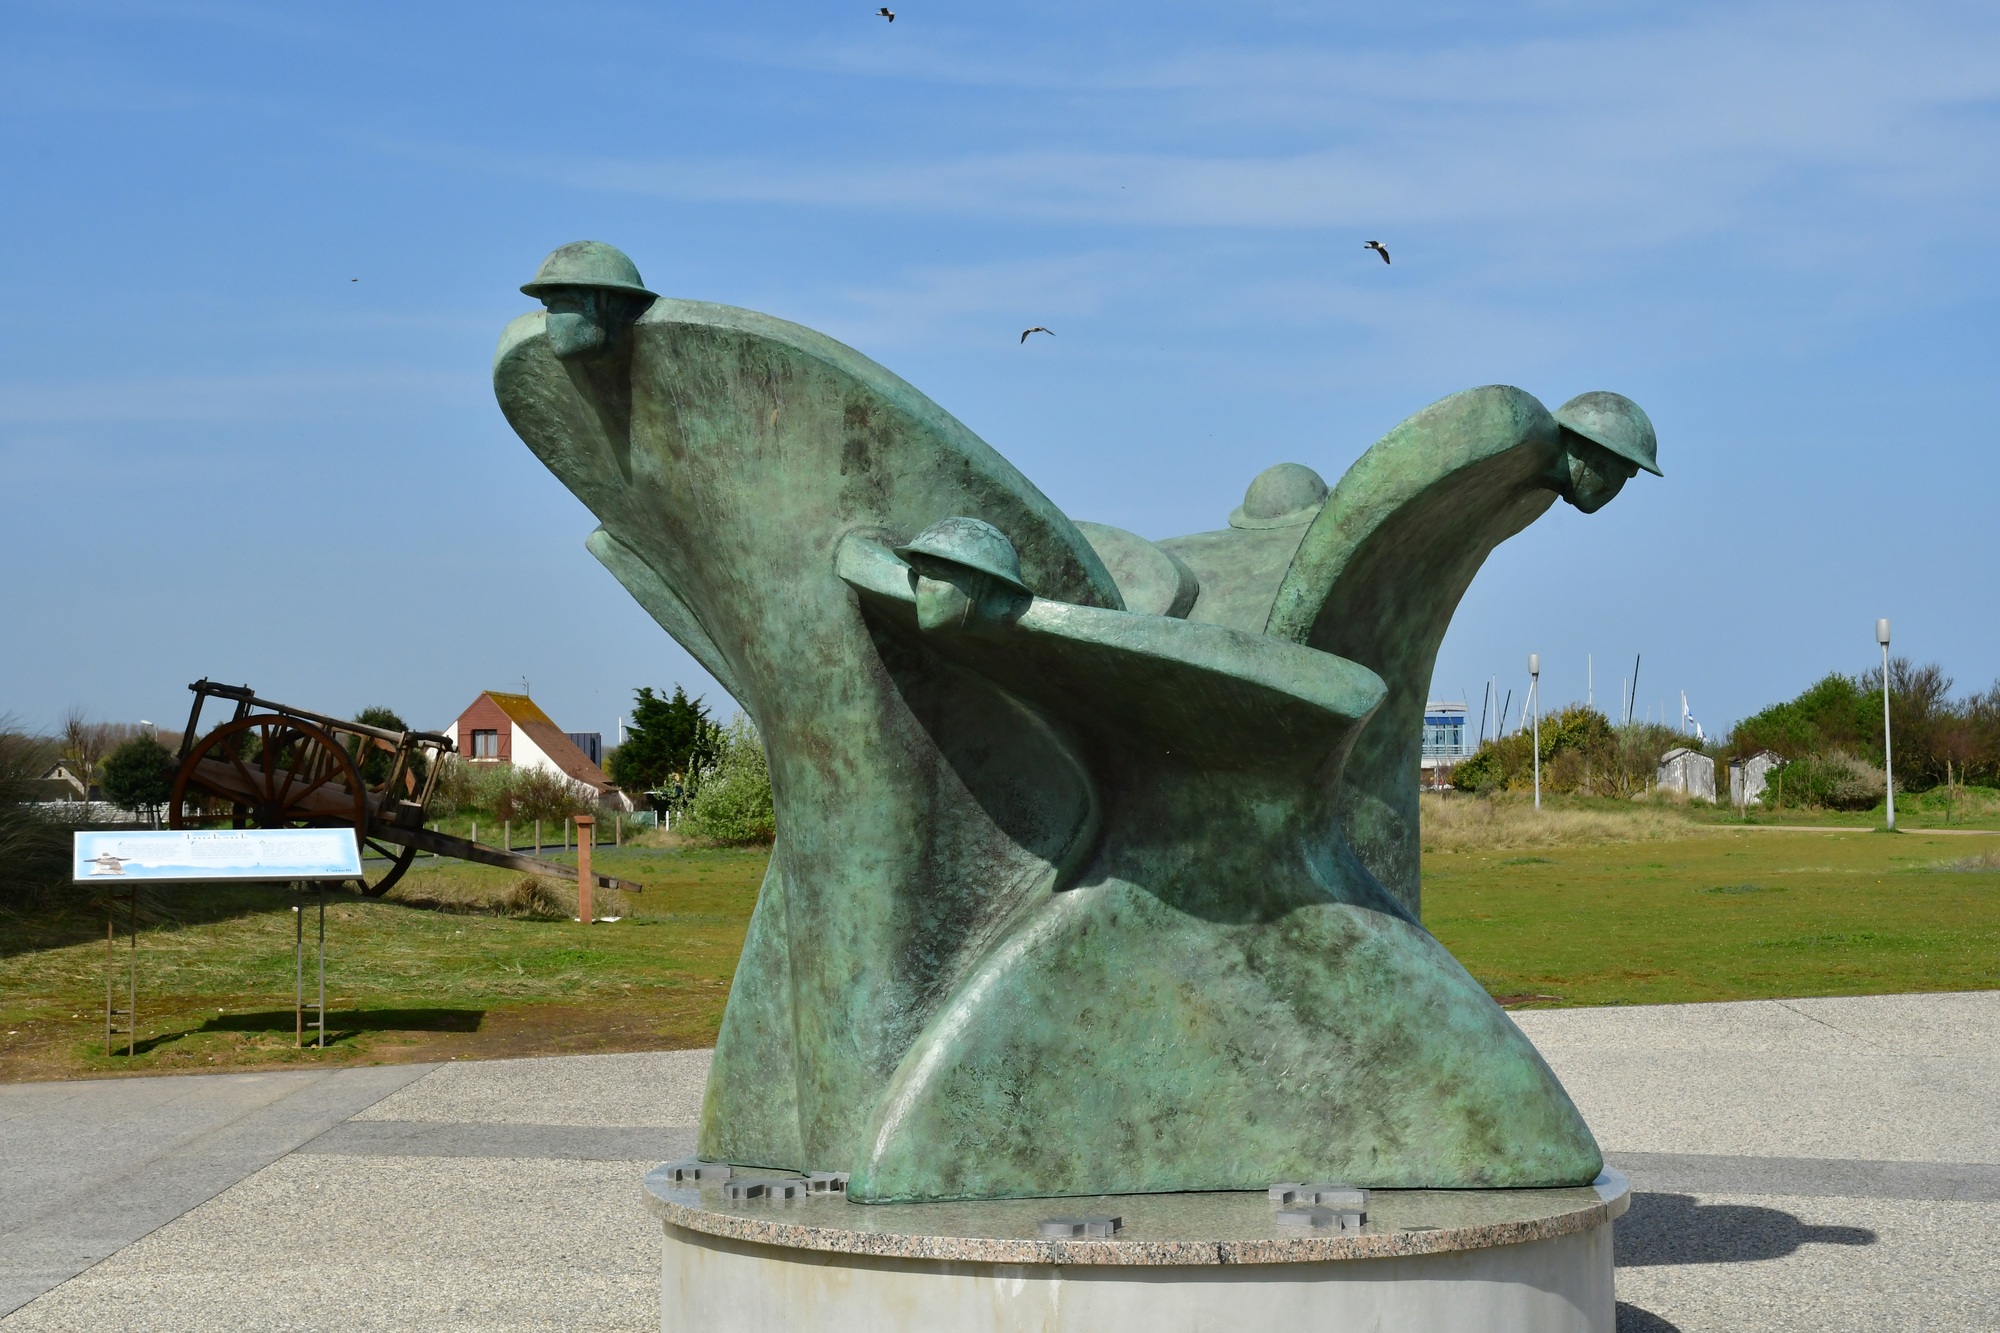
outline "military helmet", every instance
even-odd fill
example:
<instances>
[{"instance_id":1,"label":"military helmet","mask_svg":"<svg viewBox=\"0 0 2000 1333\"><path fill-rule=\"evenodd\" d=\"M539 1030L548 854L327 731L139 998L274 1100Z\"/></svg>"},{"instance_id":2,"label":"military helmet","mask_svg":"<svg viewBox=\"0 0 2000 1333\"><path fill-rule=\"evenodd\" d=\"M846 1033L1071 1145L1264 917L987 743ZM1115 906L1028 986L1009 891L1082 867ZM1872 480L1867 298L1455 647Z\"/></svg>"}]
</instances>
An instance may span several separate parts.
<instances>
[{"instance_id":1,"label":"military helmet","mask_svg":"<svg viewBox=\"0 0 2000 1333\"><path fill-rule=\"evenodd\" d=\"M630 258L615 247L599 241L580 241L561 246L546 257L532 280L519 289L525 294L539 298L553 288L595 288L616 290L656 299L656 294L644 287L638 271Z\"/></svg>"},{"instance_id":2,"label":"military helmet","mask_svg":"<svg viewBox=\"0 0 2000 1333\"><path fill-rule=\"evenodd\" d=\"M969 568L985 574L1023 593L1032 592L1022 581L1018 555L1011 541L995 527L977 518L955 516L934 523L908 544L895 548L897 554L907 558L912 555L923 556Z\"/></svg>"},{"instance_id":3,"label":"military helmet","mask_svg":"<svg viewBox=\"0 0 2000 1333\"><path fill-rule=\"evenodd\" d=\"M1233 528L1264 529L1292 526L1310 521L1327 500L1328 486L1312 468L1294 463L1280 463L1260 472L1247 489L1244 502L1231 513L1228 521Z\"/></svg>"},{"instance_id":4,"label":"military helmet","mask_svg":"<svg viewBox=\"0 0 2000 1333\"><path fill-rule=\"evenodd\" d=\"M1593 391L1576 396L1557 409L1553 416L1560 425L1657 476L1664 476L1657 464L1657 438L1653 425L1643 410L1629 398L1607 391Z\"/></svg>"}]
</instances>

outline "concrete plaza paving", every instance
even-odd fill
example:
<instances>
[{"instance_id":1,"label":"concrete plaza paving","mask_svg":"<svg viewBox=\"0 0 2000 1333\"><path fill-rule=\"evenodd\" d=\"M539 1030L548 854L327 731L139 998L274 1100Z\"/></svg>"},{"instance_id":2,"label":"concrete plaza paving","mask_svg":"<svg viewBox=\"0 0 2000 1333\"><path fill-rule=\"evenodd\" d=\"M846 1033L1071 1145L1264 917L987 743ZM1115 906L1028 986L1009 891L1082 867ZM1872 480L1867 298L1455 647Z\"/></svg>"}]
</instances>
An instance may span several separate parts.
<instances>
[{"instance_id":1,"label":"concrete plaza paving","mask_svg":"<svg viewBox=\"0 0 2000 1333\"><path fill-rule=\"evenodd\" d=\"M652 1164L690 1151L707 1060L701 1051L0 1087L0 1313L0 1330L637 1330L657 1328L658 1229L639 1204L638 1176ZM1617 1226L1621 1333L1998 1329L2000 1314L2000 993L1521 1013L1516 1018L1569 1086L1613 1162L1635 1178L1636 1204Z\"/></svg>"}]
</instances>

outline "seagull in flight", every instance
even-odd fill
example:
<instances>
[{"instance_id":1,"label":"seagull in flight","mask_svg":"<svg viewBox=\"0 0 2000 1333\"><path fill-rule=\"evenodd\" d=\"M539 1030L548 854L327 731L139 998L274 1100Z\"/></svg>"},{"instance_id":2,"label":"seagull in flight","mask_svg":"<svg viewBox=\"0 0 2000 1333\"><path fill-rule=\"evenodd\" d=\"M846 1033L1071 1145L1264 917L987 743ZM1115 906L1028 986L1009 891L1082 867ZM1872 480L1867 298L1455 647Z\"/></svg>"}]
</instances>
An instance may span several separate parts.
<instances>
[{"instance_id":1,"label":"seagull in flight","mask_svg":"<svg viewBox=\"0 0 2000 1333\"><path fill-rule=\"evenodd\" d=\"M1390 255L1386 247L1379 240L1370 240L1365 243L1364 248L1376 251L1386 265L1391 263Z\"/></svg>"},{"instance_id":2,"label":"seagull in flight","mask_svg":"<svg viewBox=\"0 0 2000 1333\"><path fill-rule=\"evenodd\" d=\"M876 15L884 18L891 23L895 22L896 15L893 11L886 7L881 7L876 11Z\"/></svg>"},{"instance_id":3,"label":"seagull in flight","mask_svg":"<svg viewBox=\"0 0 2000 1333\"><path fill-rule=\"evenodd\" d=\"M1054 336L1053 331L1043 326L1035 326L1021 332L1020 341L1023 345L1031 334L1040 333L1046 334L1050 336Z\"/></svg>"}]
</instances>

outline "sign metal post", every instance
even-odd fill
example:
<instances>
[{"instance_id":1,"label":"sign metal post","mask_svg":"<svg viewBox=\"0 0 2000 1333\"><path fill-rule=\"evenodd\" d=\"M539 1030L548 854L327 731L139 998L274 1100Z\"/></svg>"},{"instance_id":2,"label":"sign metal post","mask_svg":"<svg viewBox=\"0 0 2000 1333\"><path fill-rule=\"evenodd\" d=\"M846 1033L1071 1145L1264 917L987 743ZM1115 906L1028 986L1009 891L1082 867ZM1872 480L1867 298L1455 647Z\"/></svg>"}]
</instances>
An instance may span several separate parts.
<instances>
[{"instance_id":1,"label":"sign metal post","mask_svg":"<svg viewBox=\"0 0 2000 1333\"><path fill-rule=\"evenodd\" d=\"M361 878L360 846L351 830L309 828L261 830L184 830L84 831L74 834L72 883L96 885L107 892L106 1055L117 1035L127 1035L127 1059L136 1054L136 1005L138 898L142 883L260 882L293 884L301 896L295 910L295 1036L303 1046L303 893L310 887L318 904L318 1047L325 1048L325 893L328 883ZM131 941L127 958L126 1007L116 1006L117 916L121 903L126 907Z\"/></svg>"}]
</instances>

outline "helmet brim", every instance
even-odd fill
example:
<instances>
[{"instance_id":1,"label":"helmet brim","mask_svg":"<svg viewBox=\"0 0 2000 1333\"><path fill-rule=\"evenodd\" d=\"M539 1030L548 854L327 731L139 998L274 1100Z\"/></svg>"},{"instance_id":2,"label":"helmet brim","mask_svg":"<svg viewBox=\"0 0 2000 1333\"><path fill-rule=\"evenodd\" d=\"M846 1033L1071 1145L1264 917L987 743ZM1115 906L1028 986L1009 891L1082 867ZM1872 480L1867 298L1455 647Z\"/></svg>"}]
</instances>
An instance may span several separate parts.
<instances>
[{"instance_id":1,"label":"helmet brim","mask_svg":"<svg viewBox=\"0 0 2000 1333\"><path fill-rule=\"evenodd\" d=\"M1230 527L1243 530L1265 530L1297 526L1311 522L1325 506L1323 501L1311 505L1295 509L1279 515L1263 517L1249 515L1241 504L1231 511L1228 521Z\"/></svg>"},{"instance_id":2,"label":"helmet brim","mask_svg":"<svg viewBox=\"0 0 2000 1333\"><path fill-rule=\"evenodd\" d=\"M905 545L892 548L895 554L907 561L912 555L972 570L988 577L1020 593L1033 596L1033 591L1017 578L1007 573L971 563L952 555L947 555L916 545Z\"/></svg>"},{"instance_id":3,"label":"helmet brim","mask_svg":"<svg viewBox=\"0 0 2000 1333\"><path fill-rule=\"evenodd\" d=\"M1655 462L1624 448L1602 439L1567 422L1559 422L1562 428L1653 475L1664 478L1664 474Z\"/></svg>"},{"instance_id":4,"label":"helmet brim","mask_svg":"<svg viewBox=\"0 0 2000 1333\"><path fill-rule=\"evenodd\" d=\"M592 288L618 291L655 300L659 299L658 294L640 285L609 281L532 281L519 289L523 294L539 299L546 293L564 289Z\"/></svg>"}]
</instances>

